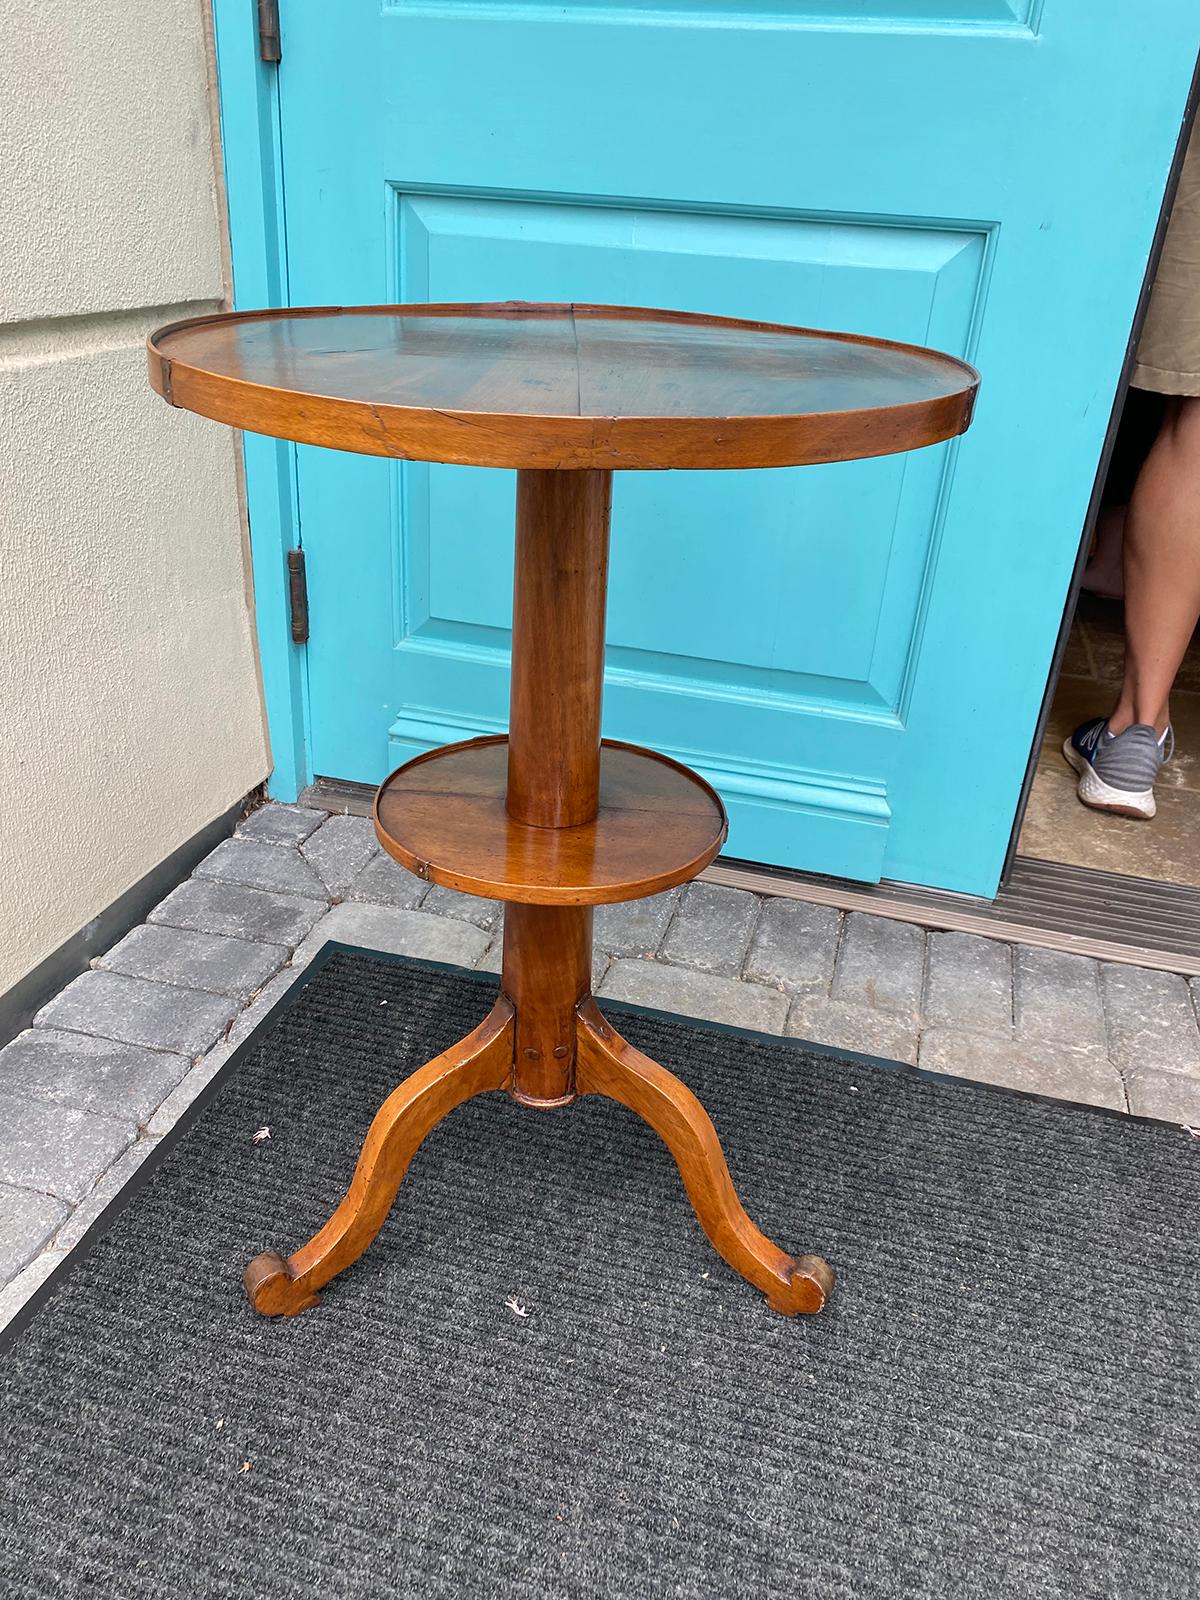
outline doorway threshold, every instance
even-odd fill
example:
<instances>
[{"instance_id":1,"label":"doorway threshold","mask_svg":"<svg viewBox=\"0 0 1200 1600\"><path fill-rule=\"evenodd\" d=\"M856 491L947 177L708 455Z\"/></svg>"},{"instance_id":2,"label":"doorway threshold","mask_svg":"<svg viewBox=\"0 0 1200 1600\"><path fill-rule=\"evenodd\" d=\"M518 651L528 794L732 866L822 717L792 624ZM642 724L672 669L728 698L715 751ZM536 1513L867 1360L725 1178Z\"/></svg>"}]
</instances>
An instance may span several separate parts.
<instances>
[{"instance_id":1,"label":"doorway threshold","mask_svg":"<svg viewBox=\"0 0 1200 1600\"><path fill-rule=\"evenodd\" d=\"M1017 856L1008 879L994 900L888 881L869 884L721 857L700 875L700 881L881 916L939 930L964 932L1093 958L1200 976L1200 888ZM301 794L299 804L338 813L371 815L374 787L320 777Z\"/></svg>"}]
</instances>

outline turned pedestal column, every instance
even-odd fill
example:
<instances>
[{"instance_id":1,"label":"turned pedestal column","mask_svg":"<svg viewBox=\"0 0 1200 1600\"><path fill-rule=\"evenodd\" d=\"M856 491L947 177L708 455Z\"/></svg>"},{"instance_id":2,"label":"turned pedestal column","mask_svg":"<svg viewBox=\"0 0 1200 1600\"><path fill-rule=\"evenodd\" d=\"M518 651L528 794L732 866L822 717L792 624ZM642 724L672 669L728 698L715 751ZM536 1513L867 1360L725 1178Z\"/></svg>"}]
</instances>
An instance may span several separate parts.
<instances>
[{"instance_id":1,"label":"turned pedestal column","mask_svg":"<svg viewBox=\"0 0 1200 1600\"><path fill-rule=\"evenodd\" d=\"M604 643L612 472L525 470L518 472L511 692L507 763L506 811L516 823L548 830L564 830L594 823L599 811ZM504 912L502 988L517 1009L513 1096L531 1105L565 1104L575 1096L576 1009L591 991L592 907L509 903Z\"/></svg>"}]
</instances>

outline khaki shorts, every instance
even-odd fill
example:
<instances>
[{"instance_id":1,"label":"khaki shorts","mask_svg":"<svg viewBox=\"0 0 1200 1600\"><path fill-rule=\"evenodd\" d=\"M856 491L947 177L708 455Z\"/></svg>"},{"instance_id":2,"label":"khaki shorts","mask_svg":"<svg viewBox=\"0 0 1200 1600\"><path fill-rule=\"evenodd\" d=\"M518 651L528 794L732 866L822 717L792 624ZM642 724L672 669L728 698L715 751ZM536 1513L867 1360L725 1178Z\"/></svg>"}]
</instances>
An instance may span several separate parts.
<instances>
[{"instance_id":1,"label":"khaki shorts","mask_svg":"<svg viewBox=\"0 0 1200 1600\"><path fill-rule=\"evenodd\" d=\"M1200 123L1186 153L1130 381L1136 387L1168 395L1200 396Z\"/></svg>"}]
</instances>

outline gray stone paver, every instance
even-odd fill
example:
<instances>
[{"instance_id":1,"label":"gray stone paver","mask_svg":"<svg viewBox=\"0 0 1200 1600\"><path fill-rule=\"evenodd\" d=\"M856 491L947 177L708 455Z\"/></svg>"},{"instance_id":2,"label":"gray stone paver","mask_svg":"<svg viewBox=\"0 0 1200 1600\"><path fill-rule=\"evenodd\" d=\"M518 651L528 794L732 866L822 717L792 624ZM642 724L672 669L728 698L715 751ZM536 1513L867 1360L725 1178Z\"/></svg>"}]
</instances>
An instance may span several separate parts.
<instances>
[{"instance_id":1,"label":"gray stone paver","mask_svg":"<svg viewBox=\"0 0 1200 1600\"><path fill-rule=\"evenodd\" d=\"M0 1052L0 1090L75 1106L84 1110L141 1124L191 1067L190 1057L130 1043L38 1026L22 1033Z\"/></svg>"},{"instance_id":2,"label":"gray stone paver","mask_svg":"<svg viewBox=\"0 0 1200 1600\"><path fill-rule=\"evenodd\" d=\"M48 1193L74 1205L88 1192L97 1177L133 1142L138 1130L132 1119L123 1120L97 1115L73 1106L0 1091L0 1125L4 1135L0 1143L0 1183Z\"/></svg>"},{"instance_id":3,"label":"gray stone paver","mask_svg":"<svg viewBox=\"0 0 1200 1600\"><path fill-rule=\"evenodd\" d=\"M1188 985L1179 975L1142 968L1103 963L1100 972L1111 1057L1122 1070L1138 1067L1200 1075L1200 1035Z\"/></svg>"},{"instance_id":4,"label":"gray stone paver","mask_svg":"<svg viewBox=\"0 0 1200 1600\"><path fill-rule=\"evenodd\" d=\"M377 849L369 819L266 804L259 808L129 936L44 1007L31 1030L0 1052L0 1283L0 1327L42 1282L293 983L327 939L493 971L500 961L499 907L428 886ZM925 930L881 917L701 884L642 901L596 909L594 985L603 997L920 1064L940 1072L1088 1102L1200 1127L1200 982L1033 947Z\"/></svg>"},{"instance_id":5,"label":"gray stone paver","mask_svg":"<svg viewBox=\"0 0 1200 1600\"><path fill-rule=\"evenodd\" d=\"M928 955L925 992L922 1009L925 1025L946 1025L968 1030L1010 1036L1013 1019L1012 947L1001 942L961 932L931 932L928 937Z\"/></svg>"},{"instance_id":6,"label":"gray stone paver","mask_svg":"<svg viewBox=\"0 0 1200 1600\"><path fill-rule=\"evenodd\" d=\"M476 963L477 970L493 973L499 975L502 968L502 940L498 933Z\"/></svg>"},{"instance_id":7,"label":"gray stone paver","mask_svg":"<svg viewBox=\"0 0 1200 1600\"><path fill-rule=\"evenodd\" d=\"M1200 1129L1200 1078L1138 1066L1126 1071L1125 1078L1129 1108L1133 1114L1175 1122Z\"/></svg>"},{"instance_id":8,"label":"gray stone paver","mask_svg":"<svg viewBox=\"0 0 1200 1600\"><path fill-rule=\"evenodd\" d=\"M299 944L326 909L325 903L311 898L273 893L222 881L195 878L185 881L148 914L148 922L282 944L292 948Z\"/></svg>"},{"instance_id":9,"label":"gray stone paver","mask_svg":"<svg viewBox=\"0 0 1200 1600\"><path fill-rule=\"evenodd\" d=\"M809 1041L911 1064L916 1062L919 1036L917 1025L904 1016L872 1007L814 994L799 996L792 1005L786 1024L786 1034Z\"/></svg>"},{"instance_id":10,"label":"gray stone paver","mask_svg":"<svg viewBox=\"0 0 1200 1600\"><path fill-rule=\"evenodd\" d=\"M370 949L472 967L477 963L491 942L487 932L469 923L447 917L432 916L420 911L345 901L330 910L295 953L294 965L305 966L327 942L334 941Z\"/></svg>"},{"instance_id":11,"label":"gray stone paver","mask_svg":"<svg viewBox=\"0 0 1200 1600\"><path fill-rule=\"evenodd\" d=\"M490 930L498 924L502 909L499 902L468 894L440 885L431 885L420 903L421 914L442 916L469 922L481 928Z\"/></svg>"},{"instance_id":12,"label":"gray stone paver","mask_svg":"<svg viewBox=\"0 0 1200 1600\"><path fill-rule=\"evenodd\" d=\"M255 839L234 837L223 841L195 869L195 876L240 884L270 892L291 894L324 900L328 898L323 880L298 850Z\"/></svg>"},{"instance_id":13,"label":"gray stone paver","mask_svg":"<svg viewBox=\"0 0 1200 1600\"><path fill-rule=\"evenodd\" d=\"M0 1183L0 1287L8 1283L35 1257L52 1237L68 1214L68 1204L54 1196Z\"/></svg>"},{"instance_id":14,"label":"gray stone paver","mask_svg":"<svg viewBox=\"0 0 1200 1600\"><path fill-rule=\"evenodd\" d=\"M37 1290L66 1259L66 1253L55 1248L50 1248L39 1255L0 1291L0 1329L4 1328L16 1315Z\"/></svg>"},{"instance_id":15,"label":"gray stone paver","mask_svg":"<svg viewBox=\"0 0 1200 1600\"><path fill-rule=\"evenodd\" d=\"M409 872L381 851L351 882L346 892L346 899L390 906L400 909L415 909L422 901L431 887L426 881Z\"/></svg>"},{"instance_id":16,"label":"gray stone paver","mask_svg":"<svg viewBox=\"0 0 1200 1600\"><path fill-rule=\"evenodd\" d=\"M327 815L324 811L293 805L275 803L258 807L239 823L236 832L237 837L261 839L268 842L291 846L298 845L322 825Z\"/></svg>"},{"instance_id":17,"label":"gray stone paver","mask_svg":"<svg viewBox=\"0 0 1200 1600\"><path fill-rule=\"evenodd\" d=\"M55 1250L70 1250L75 1246L112 1200L114 1200L159 1142L147 1134L128 1147L100 1177L93 1187L54 1235L53 1242Z\"/></svg>"},{"instance_id":18,"label":"gray stone paver","mask_svg":"<svg viewBox=\"0 0 1200 1600\"><path fill-rule=\"evenodd\" d=\"M793 993L812 991L827 993L831 984L842 922L841 912L832 907L786 898L776 898L765 901L745 964L745 976L752 981L770 984Z\"/></svg>"},{"instance_id":19,"label":"gray stone paver","mask_svg":"<svg viewBox=\"0 0 1200 1600\"><path fill-rule=\"evenodd\" d=\"M1107 1039L1097 962L1085 957L1032 946L1015 946L1014 951L1015 978L1014 993L1015 1028L1018 1037L1057 1039L1082 1044L1105 1046Z\"/></svg>"},{"instance_id":20,"label":"gray stone paver","mask_svg":"<svg viewBox=\"0 0 1200 1600\"><path fill-rule=\"evenodd\" d=\"M303 975L306 967L289 965L276 974L253 999L247 1007L235 1020L227 1036L228 1043L235 1047L244 1041L267 1015L273 1007Z\"/></svg>"},{"instance_id":21,"label":"gray stone paver","mask_svg":"<svg viewBox=\"0 0 1200 1600\"><path fill-rule=\"evenodd\" d=\"M685 889L670 925L660 953L664 961L700 971L733 977L740 973L759 912L759 898L743 890L703 883L693 883Z\"/></svg>"},{"instance_id":22,"label":"gray stone paver","mask_svg":"<svg viewBox=\"0 0 1200 1600\"><path fill-rule=\"evenodd\" d=\"M147 1124L145 1130L150 1139L157 1140L171 1129L227 1062L235 1047L224 1041L194 1066L180 1083L164 1101Z\"/></svg>"},{"instance_id":23,"label":"gray stone paver","mask_svg":"<svg viewBox=\"0 0 1200 1600\"><path fill-rule=\"evenodd\" d=\"M595 908L593 933L594 945L614 956L651 956L658 951L681 896L680 889L672 889L641 900L599 906Z\"/></svg>"},{"instance_id":24,"label":"gray stone paver","mask_svg":"<svg viewBox=\"0 0 1200 1600\"><path fill-rule=\"evenodd\" d=\"M922 1068L1002 1086L1125 1111L1126 1101L1121 1075L1099 1048L1068 1045L1060 1041L1022 1041L946 1028L934 1028L922 1033L918 1062Z\"/></svg>"},{"instance_id":25,"label":"gray stone paver","mask_svg":"<svg viewBox=\"0 0 1200 1600\"><path fill-rule=\"evenodd\" d=\"M342 898L359 873L380 853L372 820L366 817L336 814L326 821L300 845L301 854L319 875L333 897Z\"/></svg>"},{"instance_id":26,"label":"gray stone paver","mask_svg":"<svg viewBox=\"0 0 1200 1600\"><path fill-rule=\"evenodd\" d=\"M727 977L647 960L619 959L612 962L598 990L599 995L655 1009L688 1015L766 1033L782 1033L789 1005L788 997L776 990Z\"/></svg>"},{"instance_id":27,"label":"gray stone paver","mask_svg":"<svg viewBox=\"0 0 1200 1600\"><path fill-rule=\"evenodd\" d=\"M193 1057L202 1053L221 1036L242 1006L236 999L94 969L75 979L36 1014L35 1026L47 1026L117 1040Z\"/></svg>"},{"instance_id":28,"label":"gray stone paver","mask_svg":"<svg viewBox=\"0 0 1200 1600\"><path fill-rule=\"evenodd\" d=\"M246 1001L289 959L289 947L199 931L146 923L135 929L94 963L96 967L150 980L227 995Z\"/></svg>"},{"instance_id":29,"label":"gray stone paver","mask_svg":"<svg viewBox=\"0 0 1200 1600\"><path fill-rule=\"evenodd\" d=\"M917 926L863 913L849 913L845 920L831 992L833 998L896 1013L915 1020L919 1014L925 967L925 932Z\"/></svg>"}]
</instances>

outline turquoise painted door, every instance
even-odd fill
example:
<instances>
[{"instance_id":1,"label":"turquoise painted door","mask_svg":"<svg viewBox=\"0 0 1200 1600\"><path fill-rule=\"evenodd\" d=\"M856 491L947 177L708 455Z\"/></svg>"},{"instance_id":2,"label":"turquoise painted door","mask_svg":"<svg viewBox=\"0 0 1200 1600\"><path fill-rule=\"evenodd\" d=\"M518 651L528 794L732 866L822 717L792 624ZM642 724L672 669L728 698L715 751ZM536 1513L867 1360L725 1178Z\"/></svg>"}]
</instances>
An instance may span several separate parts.
<instances>
[{"instance_id":1,"label":"turquoise painted door","mask_svg":"<svg viewBox=\"0 0 1200 1600\"><path fill-rule=\"evenodd\" d=\"M899 879L988 894L998 879L1074 557L1200 39L1195 0L855 0L850 6L807 0L700 0L684 5L283 0L278 96L288 293L292 304L512 298L620 302L756 317L928 343L974 360L984 375L975 425L964 441L901 458L754 474L617 474L604 732L667 750L714 781L731 809L731 855L851 877ZM300 448L294 489L310 584L308 760L313 773L370 782L429 745L506 725L514 475L409 465Z\"/></svg>"}]
</instances>

